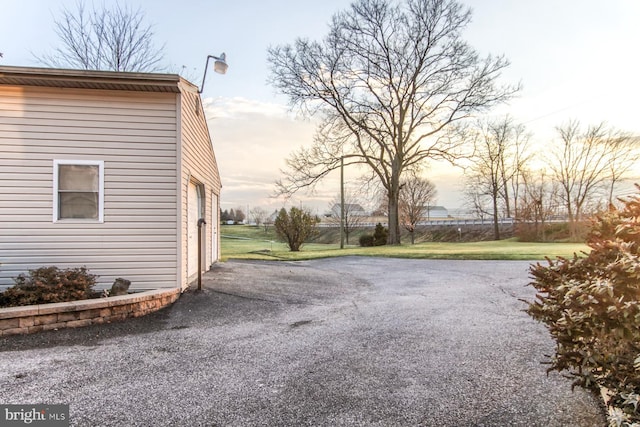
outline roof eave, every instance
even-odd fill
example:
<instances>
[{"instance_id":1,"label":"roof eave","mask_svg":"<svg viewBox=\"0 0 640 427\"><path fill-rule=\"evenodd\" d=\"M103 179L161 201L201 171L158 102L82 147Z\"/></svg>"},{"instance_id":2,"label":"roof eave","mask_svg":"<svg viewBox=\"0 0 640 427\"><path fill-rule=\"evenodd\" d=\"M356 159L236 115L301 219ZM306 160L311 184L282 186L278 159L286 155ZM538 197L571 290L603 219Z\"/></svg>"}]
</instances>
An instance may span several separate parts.
<instances>
[{"instance_id":1,"label":"roof eave","mask_svg":"<svg viewBox=\"0 0 640 427\"><path fill-rule=\"evenodd\" d=\"M176 93L180 92L178 84L181 80L180 76L176 74L122 72L44 68L0 66L0 85L9 85L66 88L117 90L124 90L150 92L165 92Z\"/></svg>"}]
</instances>

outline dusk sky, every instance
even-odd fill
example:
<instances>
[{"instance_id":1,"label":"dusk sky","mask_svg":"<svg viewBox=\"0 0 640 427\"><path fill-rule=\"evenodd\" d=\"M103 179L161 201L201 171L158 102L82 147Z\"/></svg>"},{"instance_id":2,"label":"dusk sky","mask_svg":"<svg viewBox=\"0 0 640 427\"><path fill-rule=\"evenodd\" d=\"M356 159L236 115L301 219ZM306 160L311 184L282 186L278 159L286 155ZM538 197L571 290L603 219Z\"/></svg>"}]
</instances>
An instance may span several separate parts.
<instances>
[{"instance_id":1,"label":"dusk sky","mask_svg":"<svg viewBox=\"0 0 640 427\"><path fill-rule=\"evenodd\" d=\"M334 13L349 7L350 0L253 0L229 2L204 0L129 0L127 4L139 6L154 29L158 46L164 45L166 71L181 74L200 86L206 56L226 52L229 68L226 76L209 71L203 95L215 151L223 182L222 209L260 206L268 210L281 207L285 201L270 198L286 156L301 145L312 143L314 120L302 118L289 111L287 100L268 85L267 48L303 37L319 40L327 33L329 19ZM585 126L603 121L616 128L640 135L638 114L640 57L637 53L640 40L640 2L636 0L549 0L527 1L499 0L463 0L473 11L473 21L464 34L465 39L481 53L504 54L512 62L500 80L505 83L522 83L524 89L511 103L491 112L496 116L508 113L533 134L532 141L542 147L553 144L556 137L554 127L576 118ZM64 6L75 11L76 0L0 0L2 6L0 16L0 65L25 66L42 66L33 56L52 51L58 43L52 22ZM462 206L462 175L460 171L441 165L432 165L425 175L437 184L439 204L451 209ZM316 195L299 194L286 203L302 204L322 213L339 190L335 176L318 186ZM347 171L347 180L356 178L357 171Z\"/></svg>"}]
</instances>

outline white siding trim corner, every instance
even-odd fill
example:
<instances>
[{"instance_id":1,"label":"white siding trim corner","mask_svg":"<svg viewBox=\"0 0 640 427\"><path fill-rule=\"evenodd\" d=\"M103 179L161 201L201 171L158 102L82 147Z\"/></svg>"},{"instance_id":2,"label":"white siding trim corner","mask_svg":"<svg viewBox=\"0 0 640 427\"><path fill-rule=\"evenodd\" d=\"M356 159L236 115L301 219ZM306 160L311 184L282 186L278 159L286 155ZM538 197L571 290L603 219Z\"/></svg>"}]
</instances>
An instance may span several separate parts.
<instances>
[{"instance_id":1,"label":"white siding trim corner","mask_svg":"<svg viewBox=\"0 0 640 427\"><path fill-rule=\"evenodd\" d=\"M175 99L176 121L176 133L175 137L176 157L176 183L176 230L177 234L176 245L176 286L184 291L188 288L188 282L182 278L186 275L186 267L184 263L184 256L187 237L183 228L185 206L183 196L183 191L187 191L182 186L184 170L182 147L183 141L182 132L183 134L182 124L183 120L182 115L182 94L178 93Z\"/></svg>"}]
</instances>

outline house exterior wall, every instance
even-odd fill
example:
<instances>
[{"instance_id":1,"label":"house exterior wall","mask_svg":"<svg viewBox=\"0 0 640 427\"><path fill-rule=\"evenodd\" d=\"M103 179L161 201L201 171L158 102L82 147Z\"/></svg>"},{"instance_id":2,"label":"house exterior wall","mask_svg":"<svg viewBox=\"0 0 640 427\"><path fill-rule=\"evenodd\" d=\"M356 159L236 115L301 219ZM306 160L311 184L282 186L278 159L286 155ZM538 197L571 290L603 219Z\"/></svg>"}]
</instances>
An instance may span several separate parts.
<instances>
[{"instance_id":1,"label":"house exterior wall","mask_svg":"<svg viewBox=\"0 0 640 427\"><path fill-rule=\"evenodd\" d=\"M177 169L177 129L176 94L100 90L64 89L18 86L0 86L0 287L13 284L12 278L30 269L52 265L64 268L85 266L93 273L99 275L99 288L109 287L116 277L130 279L134 289L143 289L176 287L179 282L177 218L178 214ZM53 221L53 162L57 160L95 160L104 162L104 222L81 220L67 220Z\"/></svg>"},{"instance_id":2,"label":"house exterior wall","mask_svg":"<svg viewBox=\"0 0 640 427\"><path fill-rule=\"evenodd\" d=\"M188 205L187 200L189 182L194 182L201 186L205 200L204 209L204 217L207 222L204 235L203 248L204 254L203 265L204 271L209 270L211 264L217 261L212 255L212 239L215 239L215 245L219 249L219 236L217 232L219 224L210 224L213 210L219 212L219 200L221 185L220 178L206 120L196 87L183 82L181 88L179 111L181 118L180 132L181 146L180 160L181 168L180 176L181 210L180 232L182 237L188 234ZM191 255L186 238L181 238L181 280L183 284L187 284L197 276L197 271L188 271L188 260ZM212 194L218 195L213 202Z\"/></svg>"}]
</instances>

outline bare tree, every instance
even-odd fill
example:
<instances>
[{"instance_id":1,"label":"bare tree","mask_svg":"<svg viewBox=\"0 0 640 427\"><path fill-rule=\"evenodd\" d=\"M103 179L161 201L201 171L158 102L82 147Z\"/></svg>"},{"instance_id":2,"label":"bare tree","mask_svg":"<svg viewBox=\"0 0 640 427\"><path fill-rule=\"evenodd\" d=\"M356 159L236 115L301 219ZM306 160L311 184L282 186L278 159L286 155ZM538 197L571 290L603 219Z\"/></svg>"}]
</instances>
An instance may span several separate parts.
<instances>
[{"instance_id":1,"label":"bare tree","mask_svg":"<svg viewBox=\"0 0 640 427\"><path fill-rule=\"evenodd\" d=\"M310 114L318 114L324 119L312 146L295 151L288 160L284 178L277 183L279 194L290 194L300 189L314 185L331 171L340 167L340 158L344 157L347 164L364 164L386 191L388 199L389 244L400 244L400 234L398 202L400 184L403 172L429 159L455 160L461 151L462 141L452 137L452 130L465 119L510 98L520 88L511 86L500 86L496 82L502 70L509 65L503 56L482 58L462 38L461 33L470 20L472 12L454 0L356 0L347 11L336 14L331 21L329 33L321 42L298 39L292 44L270 48L271 83L289 98L291 104Z\"/></svg>"},{"instance_id":2,"label":"bare tree","mask_svg":"<svg viewBox=\"0 0 640 427\"><path fill-rule=\"evenodd\" d=\"M558 196L559 186L557 182L550 179L546 171L543 169L538 171L521 170L522 186L523 187L519 202L521 207L521 211L518 218L519 222L519 227L527 229L532 228L532 233L527 233L523 232L519 233L521 238L525 235L530 235L531 240L540 241L546 241L546 226L548 222L555 213L558 201Z\"/></svg>"},{"instance_id":3,"label":"bare tree","mask_svg":"<svg viewBox=\"0 0 640 427\"><path fill-rule=\"evenodd\" d=\"M524 130L524 127L513 123L512 119L507 116L500 120L485 122L478 122L477 130L473 140L474 148L474 154L471 158L472 165L467 169L468 185L477 187L470 193L485 195L490 199L492 208L490 214L493 219L495 240L500 240L499 220L500 206L504 207L506 216L511 218L511 206L512 198L510 194L514 187L509 184L516 179L526 160L525 151L528 137ZM513 197L514 204L517 197Z\"/></svg>"},{"instance_id":4,"label":"bare tree","mask_svg":"<svg viewBox=\"0 0 640 427\"><path fill-rule=\"evenodd\" d=\"M491 205L488 195L482 189L482 183L478 175L468 175L465 180L464 194L465 204L476 217L484 221L485 217L491 215L491 211L488 205Z\"/></svg>"},{"instance_id":5,"label":"bare tree","mask_svg":"<svg viewBox=\"0 0 640 427\"><path fill-rule=\"evenodd\" d=\"M344 195L344 232L347 246L349 243L349 235L355 230L362 226L366 218L364 209L361 200L357 197L355 191L347 190ZM341 220L341 198L338 194L329 204L329 213L328 222L337 226L340 226Z\"/></svg>"},{"instance_id":6,"label":"bare tree","mask_svg":"<svg viewBox=\"0 0 640 427\"><path fill-rule=\"evenodd\" d=\"M494 134L497 139L504 139L506 146L505 155L501 158L500 173L503 183L503 198L505 202L505 214L507 218L518 218L518 203L521 175L533 157L533 153L529 149L529 142L531 134L527 132L524 125L514 123L510 117L506 116L503 121L495 122L493 127L495 127Z\"/></svg>"},{"instance_id":7,"label":"bare tree","mask_svg":"<svg viewBox=\"0 0 640 427\"><path fill-rule=\"evenodd\" d=\"M415 174L411 174L407 179L404 179L400 186L399 203L400 220L405 229L410 233L411 239L411 243L415 244L415 238L414 234L416 226L420 220L427 216L430 205L433 205L437 193L435 185L427 179L421 178Z\"/></svg>"},{"instance_id":8,"label":"bare tree","mask_svg":"<svg viewBox=\"0 0 640 427\"><path fill-rule=\"evenodd\" d=\"M614 205L614 194L615 186L629 178L629 174L640 160L640 138L636 137L635 138L626 133L618 131L611 131L605 141L605 148L608 158L607 164L609 172L608 197L608 205Z\"/></svg>"},{"instance_id":9,"label":"bare tree","mask_svg":"<svg viewBox=\"0 0 640 427\"><path fill-rule=\"evenodd\" d=\"M144 23L144 12L116 2L108 9L104 2L101 9L87 10L83 1L78 1L75 10L62 9L60 18L54 21L55 30L62 44L53 53L35 57L47 66L96 70L146 72L158 71L163 57L162 48L156 48L153 41L154 37L153 27Z\"/></svg>"},{"instance_id":10,"label":"bare tree","mask_svg":"<svg viewBox=\"0 0 640 427\"><path fill-rule=\"evenodd\" d=\"M268 215L267 211L260 207L255 207L250 210L249 214L251 219L255 222L256 226L259 226L264 223Z\"/></svg>"},{"instance_id":11,"label":"bare tree","mask_svg":"<svg viewBox=\"0 0 640 427\"><path fill-rule=\"evenodd\" d=\"M597 199L609 188L617 183L628 170L627 163L622 161L624 157L621 153L611 152L618 147L622 149L629 146L621 143L620 133L607 128L604 123L590 126L583 132L580 128L580 122L572 121L557 128L560 138L560 143L556 145L556 149L551 151L548 162L550 168L561 189L561 198L568 215L570 236L573 241L579 240L579 226L584 216L586 207L592 204L597 204ZM608 194L613 194L611 189Z\"/></svg>"},{"instance_id":12,"label":"bare tree","mask_svg":"<svg viewBox=\"0 0 640 427\"><path fill-rule=\"evenodd\" d=\"M233 212L233 219L235 223L243 223L246 217L244 213L241 208L236 208L235 212L232 208L231 212Z\"/></svg>"}]
</instances>

